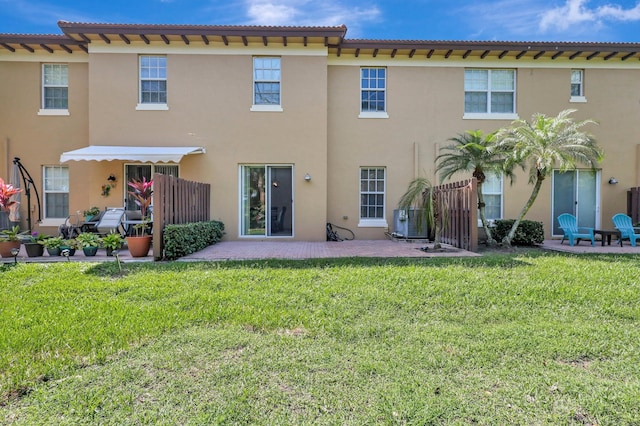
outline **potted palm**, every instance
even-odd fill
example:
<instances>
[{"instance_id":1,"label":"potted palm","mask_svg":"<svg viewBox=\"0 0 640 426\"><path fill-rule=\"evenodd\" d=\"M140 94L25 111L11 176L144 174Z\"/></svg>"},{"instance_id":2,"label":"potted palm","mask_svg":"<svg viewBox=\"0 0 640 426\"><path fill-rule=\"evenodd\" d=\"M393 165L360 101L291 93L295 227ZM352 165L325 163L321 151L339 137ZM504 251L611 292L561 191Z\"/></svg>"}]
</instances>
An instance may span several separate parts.
<instances>
[{"instance_id":1,"label":"potted palm","mask_svg":"<svg viewBox=\"0 0 640 426\"><path fill-rule=\"evenodd\" d=\"M96 233L83 232L76 237L76 241L79 247L82 247L85 256L95 256L97 252L101 242L101 238Z\"/></svg>"},{"instance_id":2,"label":"potted palm","mask_svg":"<svg viewBox=\"0 0 640 426\"><path fill-rule=\"evenodd\" d=\"M111 232L102 238L102 245L106 250L107 256L113 256L113 251L118 250L123 246L124 240L118 233Z\"/></svg>"},{"instance_id":3,"label":"potted palm","mask_svg":"<svg viewBox=\"0 0 640 426\"><path fill-rule=\"evenodd\" d=\"M153 180L148 181L143 176L143 180L132 179L128 184L131 190L127 193L134 198L134 202L140 207L142 222L134 227L135 234L126 238L128 248L132 257L143 257L147 255L151 246L151 236L147 232L149 225L150 219L148 215L148 211L151 204L153 191L152 188Z\"/></svg>"},{"instance_id":4,"label":"potted palm","mask_svg":"<svg viewBox=\"0 0 640 426\"><path fill-rule=\"evenodd\" d=\"M11 250L15 248L19 250L21 243L19 226L14 226L14 227L0 231L0 256L4 258L13 257Z\"/></svg>"}]
</instances>

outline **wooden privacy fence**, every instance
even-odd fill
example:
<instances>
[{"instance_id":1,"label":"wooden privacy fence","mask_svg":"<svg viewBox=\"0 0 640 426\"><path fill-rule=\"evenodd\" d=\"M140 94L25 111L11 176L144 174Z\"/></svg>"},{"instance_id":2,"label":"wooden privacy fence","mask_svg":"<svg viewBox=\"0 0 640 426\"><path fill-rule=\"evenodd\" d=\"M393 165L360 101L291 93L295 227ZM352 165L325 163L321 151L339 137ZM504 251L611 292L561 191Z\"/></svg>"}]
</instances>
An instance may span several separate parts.
<instances>
[{"instance_id":1,"label":"wooden privacy fence","mask_svg":"<svg viewBox=\"0 0 640 426\"><path fill-rule=\"evenodd\" d=\"M635 224L640 223L640 187L635 187L627 191L627 215L631 217L633 223Z\"/></svg>"},{"instance_id":2,"label":"wooden privacy fence","mask_svg":"<svg viewBox=\"0 0 640 426\"><path fill-rule=\"evenodd\" d=\"M159 261L163 256L163 227L170 224L181 224L193 222L210 221L210 184L191 181L157 173L153 176L154 185L153 200L153 247L154 259Z\"/></svg>"},{"instance_id":3,"label":"wooden privacy fence","mask_svg":"<svg viewBox=\"0 0 640 426\"><path fill-rule=\"evenodd\" d=\"M478 206L477 191L477 182L476 177L468 180L436 186L434 192L441 217L442 228L441 233L441 242L463 249L475 252L478 247L478 217L477 210Z\"/></svg>"}]
</instances>

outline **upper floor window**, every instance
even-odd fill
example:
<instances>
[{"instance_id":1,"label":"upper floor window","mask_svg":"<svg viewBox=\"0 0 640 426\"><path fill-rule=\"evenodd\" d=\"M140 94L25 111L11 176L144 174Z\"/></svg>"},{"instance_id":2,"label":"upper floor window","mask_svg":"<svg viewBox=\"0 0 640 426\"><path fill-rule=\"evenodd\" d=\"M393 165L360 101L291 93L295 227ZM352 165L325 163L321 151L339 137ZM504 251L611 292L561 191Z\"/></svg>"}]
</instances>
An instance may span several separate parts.
<instances>
[{"instance_id":1,"label":"upper floor window","mask_svg":"<svg viewBox=\"0 0 640 426\"><path fill-rule=\"evenodd\" d=\"M253 103L254 107L259 106L254 110L274 110L281 111L281 59L278 57L253 57Z\"/></svg>"},{"instance_id":2,"label":"upper floor window","mask_svg":"<svg viewBox=\"0 0 640 426\"><path fill-rule=\"evenodd\" d=\"M360 117L386 117L386 68L375 67L368 67L366 68L361 68L360 84L361 94L361 112Z\"/></svg>"},{"instance_id":3,"label":"upper floor window","mask_svg":"<svg viewBox=\"0 0 640 426\"><path fill-rule=\"evenodd\" d=\"M570 102L586 102L586 99L584 95L584 70L577 69L573 69L571 72L571 95Z\"/></svg>"},{"instance_id":4,"label":"upper floor window","mask_svg":"<svg viewBox=\"0 0 640 426\"><path fill-rule=\"evenodd\" d=\"M515 84L515 70L501 69L466 69L464 75L465 104L464 106L465 118L514 118L516 93ZM497 117L486 117L488 114Z\"/></svg>"},{"instance_id":5,"label":"upper floor window","mask_svg":"<svg viewBox=\"0 0 640 426\"><path fill-rule=\"evenodd\" d=\"M44 199L44 219L63 219L67 217L69 213L69 174L68 167L64 166L43 166L43 173Z\"/></svg>"},{"instance_id":6,"label":"upper floor window","mask_svg":"<svg viewBox=\"0 0 640 426\"><path fill-rule=\"evenodd\" d=\"M359 226L386 226L385 213L386 170L384 167L362 167L360 170L360 221Z\"/></svg>"},{"instance_id":7,"label":"upper floor window","mask_svg":"<svg viewBox=\"0 0 640 426\"><path fill-rule=\"evenodd\" d=\"M143 55L139 57L139 109L166 109L167 99L167 62L165 56L159 56Z\"/></svg>"},{"instance_id":8,"label":"upper floor window","mask_svg":"<svg viewBox=\"0 0 640 426\"><path fill-rule=\"evenodd\" d=\"M44 115L68 115L68 64L43 64L42 69L42 96L41 109L39 114Z\"/></svg>"}]
</instances>

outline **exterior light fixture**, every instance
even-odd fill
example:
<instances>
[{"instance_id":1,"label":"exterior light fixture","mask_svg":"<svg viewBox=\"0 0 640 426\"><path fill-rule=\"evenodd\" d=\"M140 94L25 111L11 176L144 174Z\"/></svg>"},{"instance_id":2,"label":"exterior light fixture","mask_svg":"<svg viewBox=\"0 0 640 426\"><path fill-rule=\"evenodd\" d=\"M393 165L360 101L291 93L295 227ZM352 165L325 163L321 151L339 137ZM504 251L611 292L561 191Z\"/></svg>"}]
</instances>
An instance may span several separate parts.
<instances>
[{"instance_id":1,"label":"exterior light fixture","mask_svg":"<svg viewBox=\"0 0 640 426\"><path fill-rule=\"evenodd\" d=\"M615 177L611 177L608 182L609 184L614 185L618 183L618 181Z\"/></svg>"},{"instance_id":2,"label":"exterior light fixture","mask_svg":"<svg viewBox=\"0 0 640 426\"><path fill-rule=\"evenodd\" d=\"M19 249L14 247L15 248L11 248L10 253L14 258L14 264L17 264L17 257L19 253Z\"/></svg>"},{"instance_id":3,"label":"exterior light fixture","mask_svg":"<svg viewBox=\"0 0 640 426\"><path fill-rule=\"evenodd\" d=\"M309 182L310 180L311 182L311 175L308 173L306 173L304 177L305 181Z\"/></svg>"}]
</instances>

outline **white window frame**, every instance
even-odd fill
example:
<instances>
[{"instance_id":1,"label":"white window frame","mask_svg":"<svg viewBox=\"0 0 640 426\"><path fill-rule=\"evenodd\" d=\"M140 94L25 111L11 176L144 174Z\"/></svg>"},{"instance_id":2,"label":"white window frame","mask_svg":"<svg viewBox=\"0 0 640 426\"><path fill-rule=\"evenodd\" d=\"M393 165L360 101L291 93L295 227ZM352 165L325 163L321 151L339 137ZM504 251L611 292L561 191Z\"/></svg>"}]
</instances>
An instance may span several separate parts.
<instances>
[{"instance_id":1,"label":"white window frame","mask_svg":"<svg viewBox=\"0 0 640 426\"><path fill-rule=\"evenodd\" d=\"M487 217L487 221L492 225L495 220L499 220L503 218L504 199L504 177L502 174L498 175L492 174L487 174L485 177L485 182L483 185L483 195L485 199L485 215L486 213L486 197L498 195L500 198L500 208L499 217L495 218L491 218ZM486 190L487 187L485 185L488 180L494 178L499 180L499 192L491 192ZM478 218L478 226L482 226L482 224L479 215Z\"/></svg>"},{"instance_id":2,"label":"white window frame","mask_svg":"<svg viewBox=\"0 0 640 426\"><path fill-rule=\"evenodd\" d=\"M41 90L41 107L38 112L38 115L61 116L66 116L70 115L68 107L69 101L69 97L68 64L58 63L43 63L41 69L41 81L42 85ZM46 88L67 88L67 108L50 108L46 107ZM67 78L65 84L55 84L46 82L47 69L51 67L64 67L68 71L66 72Z\"/></svg>"},{"instance_id":3,"label":"white window frame","mask_svg":"<svg viewBox=\"0 0 640 426\"><path fill-rule=\"evenodd\" d=\"M282 112L282 58L277 56L255 56L252 60L252 105L250 109L251 111L266 112ZM279 89L278 94L279 102L278 104L256 103L256 85L261 83L277 83ZM264 64L264 60L277 60L278 68L271 67L267 68L258 64ZM271 74L271 79L263 76L259 77L257 73L261 70L267 71L267 74Z\"/></svg>"},{"instance_id":4,"label":"white window frame","mask_svg":"<svg viewBox=\"0 0 640 426\"><path fill-rule=\"evenodd\" d=\"M168 110L168 93L167 60L166 55L139 55L138 60L138 103L135 110L148 110L153 111ZM143 85L143 81L165 81L165 102L143 102L143 96L142 91ZM142 72L143 68L142 64L143 58L164 58L164 77L160 76L153 77L147 76L143 77ZM161 69L161 66L156 68Z\"/></svg>"},{"instance_id":5,"label":"white window frame","mask_svg":"<svg viewBox=\"0 0 640 426\"><path fill-rule=\"evenodd\" d=\"M385 67L367 66L369 67L360 67L359 76L359 85L360 89L358 93L360 97L359 101L360 109L359 118L390 118L387 111L388 97L387 99L388 77L388 69ZM382 92L384 95L384 111L372 110L363 110L362 106L363 100L363 91L372 92ZM363 87L363 82L364 78L363 73L364 70L380 70L380 69L384 70L384 87L381 88L377 86L373 88L369 87ZM367 76L367 80L371 80L371 78ZM375 80L379 80L377 76Z\"/></svg>"},{"instance_id":6,"label":"white window frame","mask_svg":"<svg viewBox=\"0 0 640 426\"><path fill-rule=\"evenodd\" d=\"M464 71L464 96L463 103L464 111L463 119L481 119L504 120L513 120L519 118L516 111L517 101L517 74L516 69L508 68L497 68L493 69L485 68L466 68ZM513 93L513 112L509 113L502 113L504 112L495 113L491 111L491 97L492 93ZM467 92L487 92L487 110L484 112L466 112L466 96ZM466 81L467 71L487 71L487 90L467 90ZM513 75L513 90L502 90L492 89L492 72L496 71L510 71Z\"/></svg>"},{"instance_id":7,"label":"white window frame","mask_svg":"<svg viewBox=\"0 0 640 426\"><path fill-rule=\"evenodd\" d=\"M585 74L584 69L571 69L570 86L570 91L571 96L569 101L572 103L586 103L587 100L584 94L584 76ZM573 95L572 90L574 85L578 85L579 89L579 95ZM579 81L574 82L574 75L579 76Z\"/></svg>"},{"instance_id":8,"label":"white window frame","mask_svg":"<svg viewBox=\"0 0 640 426\"><path fill-rule=\"evenodd\" d=\"M65 217L49 217L48 215L47 194L69 194L69 182L70 184L69 170L68 166L56 165L45 165L42 167L43 207L43 215L44 217L40 225L43 226L57 226L64 223L69 213L68 210L64 216ZM60 188L47 190L47 184L49 179L54 179L54 177L48 177L48 170L54 171L56 169L60 169L58 170L66 169L67 179Z\"/></svg>"},{"instance_id":9,"label":"white window frame","mask_svg":"<svg viewBox=\"0 0 640 426\"><path fill-rule=\"evenodd\" d=\"M386 198L387 168L380 166L363 166L359 168L358 182L359 186L358 194L359 196L359 208L358 212L359 218L359 222L358 227L388 227L386 219ZM383 195L382 214L382 218L377 218L363 217L362 212L363 205L362 202L363 195ZM376 176L378 171L382 170L383 174L383 190L381 191L376 189L363 191L363 183L371 184L371 179L362 177L363 171L369 171L371 170L376 170ZM380 179L376 177L373 181L377 183Z\"/></svg>"}]
</instances>

